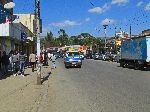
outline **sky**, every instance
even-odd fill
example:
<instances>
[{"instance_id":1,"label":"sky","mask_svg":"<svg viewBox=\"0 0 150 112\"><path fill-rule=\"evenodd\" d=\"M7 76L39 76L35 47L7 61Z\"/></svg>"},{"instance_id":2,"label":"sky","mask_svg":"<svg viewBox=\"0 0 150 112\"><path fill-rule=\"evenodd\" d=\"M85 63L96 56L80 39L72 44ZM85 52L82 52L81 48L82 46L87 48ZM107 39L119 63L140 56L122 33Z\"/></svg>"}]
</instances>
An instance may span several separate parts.
<instances>
[{"instance_id":1,"label":"sky","mask_svg":"<svg viewBox=\"0 0 150 112\"><path fill-rule=\"evenodd\" d=\"M41 35L45 36L47 32L52 31L55 37L59 36L58 32L60 28L63 28L69 36L78 35L82 33L89 33L94 36L99 37L104 37L104 29L103 25L108 25L106 29L107 35L107 37L112 37L114 36L116 31L124 31L129 32L130 30L130 24L132 27L132 34L137 35L135 34L140 34L143 30L150 29L150 17L150 0L40 0L41 2L41 18L43 22L43 32ZM34 13L35 6L35 0L14 0L15 4L16 4L14 8L14 13Z\"/></svg>"}]
</instances>

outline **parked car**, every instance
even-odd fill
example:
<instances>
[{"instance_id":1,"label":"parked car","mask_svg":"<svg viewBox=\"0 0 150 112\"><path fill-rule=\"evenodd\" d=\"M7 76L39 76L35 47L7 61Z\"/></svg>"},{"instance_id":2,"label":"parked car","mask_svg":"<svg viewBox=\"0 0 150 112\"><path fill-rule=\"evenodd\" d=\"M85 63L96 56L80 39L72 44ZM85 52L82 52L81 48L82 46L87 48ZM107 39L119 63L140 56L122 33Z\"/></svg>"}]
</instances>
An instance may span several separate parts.
<instances>
[{"instance_id":1,"label":"parked car","mask_svg":"<svg viewBox=\"0 0 150 112\"><path fill-rule=\"evenodd\" d=\"M103 57L102 60L105 61L109 61L111 56L112 55L108 52L107 51L104 55L103 53Z\"/></svg>"},{"instance_id":2,"label":"parked car","mask_svg":"<svg viewBox=\"0 0 150 112\"><path fill-rule=\"evenodd\" d=\"M117 54L114 53L110 55L110 60L114 62L117 62Z\"/></svg>"},{"instance_id":3,"label":"parked car","mask_svg":"<svg viewBox=\"0 0 150 112\"><path fill-rule=\"evenodd\" d=\"M92 59L97 60L102 60L103 58L103 54L101 53L95 53L94 58Z\"/></svg>"},{"instance_id":4,"label":"parked car","mask_svg":"<svg viewBox=\"0 0 150 112\"><path fill-rule=\"evenodd\" d=\"M54 53L54 54L57 59L60 58L61 58L61 54L59 53Z\"/></svg>"},{"instance_id":5,"label":"parked car","mask_svg":"<svg viewBox=\"0 0 150 112\"><path fill-rule=\"evenodd\" d=\"M86 53L86 59L92 59L93 58L92 55L92 51L91 50L87 50Z\"/></svg>"}]
</instances>

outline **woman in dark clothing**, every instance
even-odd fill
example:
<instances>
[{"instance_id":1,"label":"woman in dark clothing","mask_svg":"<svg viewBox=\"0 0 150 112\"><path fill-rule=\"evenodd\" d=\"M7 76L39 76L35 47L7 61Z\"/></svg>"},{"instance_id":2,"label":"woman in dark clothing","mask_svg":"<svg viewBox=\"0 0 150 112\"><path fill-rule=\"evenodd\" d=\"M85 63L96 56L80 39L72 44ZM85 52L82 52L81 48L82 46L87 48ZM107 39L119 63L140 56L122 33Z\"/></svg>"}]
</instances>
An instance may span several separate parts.
<instances>
[{"instance_id":1,"label":"woman in dark clothing","mask_svg":"<svg viewBox=\"0 0 150 112\"><path fill-rule=\"evenodd\" d=\"M3 70L2 68L3 72L4 75L8 73L8 65L10 64L9 60L9 56L7 55L5 51L3 51L3 55L1 59L2 66Z\"/></svg>"}]
</instances>

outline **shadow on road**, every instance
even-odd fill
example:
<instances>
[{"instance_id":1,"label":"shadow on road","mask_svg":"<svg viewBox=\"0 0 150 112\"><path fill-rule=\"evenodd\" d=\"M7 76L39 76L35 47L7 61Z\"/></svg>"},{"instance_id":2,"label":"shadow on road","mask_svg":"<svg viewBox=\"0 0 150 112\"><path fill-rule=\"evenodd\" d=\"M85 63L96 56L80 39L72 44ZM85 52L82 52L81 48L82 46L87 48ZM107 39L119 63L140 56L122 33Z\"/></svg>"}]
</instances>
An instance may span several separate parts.
<instances>
[{"instance_id":1,"label":"shadow on road","mask_svg":"<svg viewBox=\"0 0 150 112\"><path fill-rule=\"evenodd\" d=\"M78 69L81 69L81 67L73 66L69 67L65 69L76 69L74 68Z\"/></svg>"},{"instance_id":2,"label":"shadow on road","mask_svg":"<svg viewBox=\"0 0 150 112\"><path fill-rule=\"evenodd\" d=\"M0 73L0 80L6 79L6 78L11 76L13 74L10 72L6 73L8 74L3 74L1 70Z\"/></svg>"},{"instance_id":3,"label":"shadow on road","mask_svg":"<svg viewBox=\"0 0 150 112\"><path fill-rule=\"evenodd\" d=\"M41 77L42 80L41 81L42 84L49 79L49 78L51 74L51 72L49 72L46 77L45 75L42 79Z\"/></svg>"},{"instance_id":4,"label":"shadow on road","mask_svg":"<svg viewBox=\"0 0 150 112\"><path fill-rule=\"evenodd\" d=\"M150 71L150 68L146 68L146 67L143 69L139 71ZM133 66L130 66L126 67L123 68L132 69L134 70L134 67ZM118 66L116 67L122 68L124 67Z\"/></svg>"}]
</instances>

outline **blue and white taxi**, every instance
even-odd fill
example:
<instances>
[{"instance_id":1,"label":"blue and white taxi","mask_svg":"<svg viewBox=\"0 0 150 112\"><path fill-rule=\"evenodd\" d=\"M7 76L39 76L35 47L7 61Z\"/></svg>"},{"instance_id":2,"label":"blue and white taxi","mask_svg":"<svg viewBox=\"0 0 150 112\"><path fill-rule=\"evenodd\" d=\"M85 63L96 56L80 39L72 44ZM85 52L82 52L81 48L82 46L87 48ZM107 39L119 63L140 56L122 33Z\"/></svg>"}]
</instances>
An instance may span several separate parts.
<instances>
[{"instance_id":1,"label":"blue and white taxi","mask_svg":"<svg viewBox=\"0 0 150 112\"><path fill-rule=\"evenodd\" d=\"M69 51L67 52L66 52L64 60L64 63L66 68L73 67L77 67L81 68L82 62L82 60L80 56L80 53L76 51Z\"/></svg>"}]
</instances>

